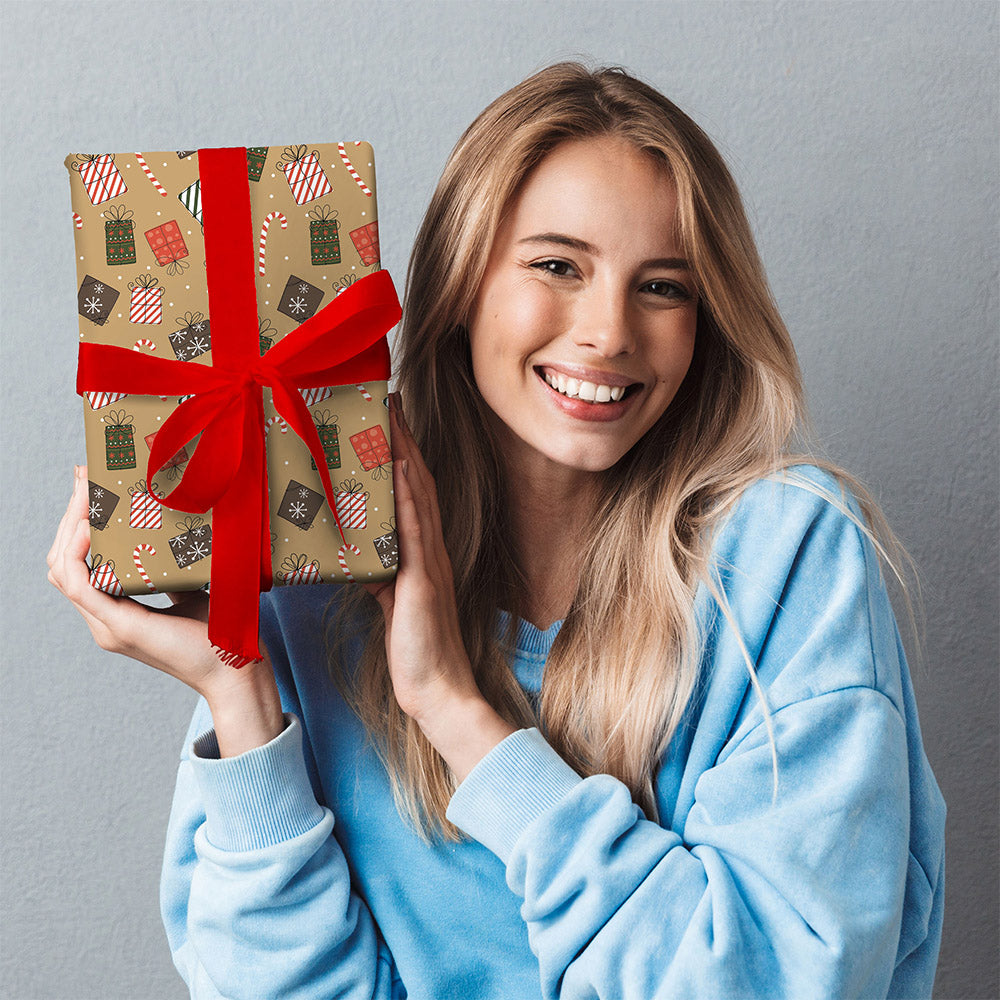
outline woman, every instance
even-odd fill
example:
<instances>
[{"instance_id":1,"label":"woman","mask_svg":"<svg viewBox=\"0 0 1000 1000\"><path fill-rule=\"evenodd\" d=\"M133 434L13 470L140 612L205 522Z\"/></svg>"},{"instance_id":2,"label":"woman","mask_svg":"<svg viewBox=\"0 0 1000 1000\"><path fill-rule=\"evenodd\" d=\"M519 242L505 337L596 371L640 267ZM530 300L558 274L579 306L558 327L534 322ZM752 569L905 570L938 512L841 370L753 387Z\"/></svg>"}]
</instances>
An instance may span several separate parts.
<instances>
[{"instance_id":1,"label":"woman","mask_svg":"<svg viewBox=\"0 0 1000 1000\"><path fill-rule=\"evenodd\" d=\"M195 997L904 997L930 996L942 925L944 805L922 749L911 683L877 554L899 547L863 488L844 474L790 453L805 420L796 355L770 296L737 191L718 153L696 125L661 95L621 71L556 64L500 96L466 131L449 160L412 252L391 414L401 569L391 585L276 590L261 602L266 660L235 672L211 654L197 596L161 614L88 588L83 475L50 554L51 578L80 608L99 643L176 675L201 694L180 768L163 872L162 911L175 961Z\"/></svg>"}]
</instances>

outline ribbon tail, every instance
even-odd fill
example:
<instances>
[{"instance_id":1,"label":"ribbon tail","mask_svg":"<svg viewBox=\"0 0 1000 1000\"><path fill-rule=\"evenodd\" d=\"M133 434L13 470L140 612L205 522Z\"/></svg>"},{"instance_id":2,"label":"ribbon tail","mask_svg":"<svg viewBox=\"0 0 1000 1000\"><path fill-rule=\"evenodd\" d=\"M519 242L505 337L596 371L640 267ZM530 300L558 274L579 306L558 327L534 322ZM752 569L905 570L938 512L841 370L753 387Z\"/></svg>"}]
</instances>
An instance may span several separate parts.
<instances>
[{"instance_id":1,"label":"ribbon tail","mask_svg":"<svg viewBox=\"0 0 1000 1000\"><path fill-rule=\"evenodd\" d=\"M315 426L303 399L295 389L282 380L272 384L272 399L276 409L304 442L307 446L314 460L322 482L325 495L342 540L347 545L347 541L337 509L324 451Z\"/></svg>"},{"instance_id":2,"label":"ribbon tail","mask_svg":"<svg viewBox=\"0 0 1000 1000\"><path fill-rule=\"evenodd\" d=\"M253 432L263 423L262 397L258 389L252 404L244 408L243 457L231 485L213 509L213 562L226 567L226 572L213 574L207 636L221 659L234 668L262 659L258 640L259 622L260 544L264 531L263 522L266 506L259 502L264 466L264 443L262 434Z\"/></svg>"}]
</instances>

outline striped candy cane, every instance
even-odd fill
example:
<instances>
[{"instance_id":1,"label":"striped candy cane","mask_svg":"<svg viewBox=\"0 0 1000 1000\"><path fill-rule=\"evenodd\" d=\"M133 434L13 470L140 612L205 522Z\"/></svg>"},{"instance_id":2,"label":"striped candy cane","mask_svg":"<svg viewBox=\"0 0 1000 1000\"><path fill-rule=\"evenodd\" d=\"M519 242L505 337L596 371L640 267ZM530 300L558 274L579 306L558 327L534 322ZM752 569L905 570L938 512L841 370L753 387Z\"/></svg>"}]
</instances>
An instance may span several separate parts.
<instances>
[{"instance_id":1,"label":"striped candy cane","mask_svg":"<svg viewBox=\"0 0 1000 1000\"><path fill-rule=\"evenodd\" d=\"M348 580L353 582L355 579L347 565L345 553L349 551L355 555L361 556L361 551L357 546L352 543L346 543L338 548L338 562L345 576Z\"/></svg>"},{"instance_id":2,"label":"striped candy cane","mask_svg":"<svg viewBox=\"0 0 1000 1000\"><path fill-rule=\"evenodd\" d=\"M162 186L150 169L141 153L136 152L135 155L140 166L150 181L161 196L167 196L167 192Z\"/></svg>"},{"instance_id":3,"label":"striped candy cane","mask_svg":"<svg viewBox=\"0 0 1000 1000\"><path fill-rule=\"evenodd\" d=\"M73 211L73 216L75 227L78 231L83 228L83 220L81 216L77 213Z\"/></svg>"},{"instance_id":4,"label":"striped candy cane","mask_svg":"<svg viewBox=\"0 0 1000 1000\"><path fill-rule=\"evenodd\" d=\"M287 220L283 213L276 211L272 211L266 215L261 227L259 243L259 275L265 275L265 257L267 237L270 224L272 220L278 219L280 222L281 229L287 229Z\"/></svg>"},{"instance_id":5,"label":"striped candy cane","mask_svg":"<svg viewBox=\"0 0 1000 1000\"><path fill-rule=\"evenodd\" d=\"M356 387L362 395L366 401L371 402L372 398L365 385L359 383Z\"/></svg>"},{"instance_id":6,"label":"striped candy cane","mask_svg":"<svg viewBox=\"0 0 1000 1000\"><path fill-rule=\"evenodd\" d=\"M156 350L156 344L147 338L142 338L135 341L133 348L136 351L140 351L144 348L150 350L151 352Z\"/></svg>"},{"instance_id":7,"label":"striped candy cane","mask_svg":"<svg viewBox=\"0 0 1000 1000\"><path fill-rule=\"evenodd\" d=\"M151 591L155 591L156 589L145 569L142 563L140 555L143 551L147 552L152 556L156 556L156 551L154 547L146 543L139 543L133 550L132 554L134 563L141 577L147 586Z\"/></svg>"},{"instance_id":8,"label":"striped candy cane","mask_svg":"<svg viewBox=\"0 0 1000 1000\"><path fill-rule=\"evenodd\" d=\"M277 423L280 424L280 433L286 434L288 429L286 421L280 415L276 415L269 418L265 423L265 434L269 431L272 426Z\"/></svg>"},{"instance_id":9,"label":"striped candy cane","mask_svg":"<svg viewBox=\"0 0 1000 1000\"><path fill-rule=\"evenodd\" d=\"M352 164L346 152L345 143L341 142L338 145L338 150L341 158L346 168L366 196L372 197L372 192L362 180ZM359 145L361 141L355 141L355 145Z\"/></svg>"}]
</instances>

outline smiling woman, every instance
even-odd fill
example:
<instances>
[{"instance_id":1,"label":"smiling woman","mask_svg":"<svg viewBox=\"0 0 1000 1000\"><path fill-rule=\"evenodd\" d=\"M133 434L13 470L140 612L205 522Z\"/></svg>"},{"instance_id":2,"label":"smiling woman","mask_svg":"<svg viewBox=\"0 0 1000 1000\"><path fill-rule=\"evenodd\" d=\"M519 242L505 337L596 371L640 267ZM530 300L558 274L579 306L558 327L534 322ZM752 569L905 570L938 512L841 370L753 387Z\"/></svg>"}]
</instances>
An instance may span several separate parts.
<instances>
[{"instance_id":1,"label":"smiling woman","mask_svg":"<svg viewBox=\"0 0 1000 1000\"><path fill-rule=\"evenodd\" d=\"M105 596L78 598L85 541L79 529L85 495L79 485L50 556L53 580L77 601L98 639L176 675L204 695L189 731L171 818L162 883L163 914L175 961L195 997L530 998L929 997L942 929L944 804L924 754L910 677L882 573L907 558L867 493L847 473L805 455L806 419L796 354L770 294L738 193L721 157L699 127L662 95L622 70L555 64L503 94L470 125L450 157L414 245L398 344L398 391L390 399L400 571L392 584L287 588L264 597L260 616L269 659L234 672L210 659L201 606L156 617Z\"/></svg>"}]
</instances>

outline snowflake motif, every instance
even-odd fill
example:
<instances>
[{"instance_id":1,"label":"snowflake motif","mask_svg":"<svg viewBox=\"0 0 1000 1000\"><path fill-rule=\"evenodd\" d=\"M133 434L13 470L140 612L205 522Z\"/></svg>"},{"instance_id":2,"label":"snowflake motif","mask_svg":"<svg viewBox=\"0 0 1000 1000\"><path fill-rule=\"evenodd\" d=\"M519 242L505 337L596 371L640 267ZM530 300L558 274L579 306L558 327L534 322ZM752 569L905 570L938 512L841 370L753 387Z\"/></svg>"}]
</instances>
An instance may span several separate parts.
<instances>
[{"instance_id":1,"label":"snowflake motif","mask_svg":"<svg viewBox=\"0 0 1000 1000\"><path fill-rule=\"evenodd\" d=\"M298 285L298 290L300 294L307 294L311 286L304 282L303 282Z\"/></svg>"},{"instance_id":2,"label":"snowflake motif","mask_svg":"<svg viewBox=\"0 0 1000 1000\"><path fill-rule=\"evenodd\" d=\"M187 553L182 553L176 556L176 561L179 568L183 568L187 562Z\"/></svg>"},{"instance_id":3,"label":"snowflake motif","mask_svg":"<svg viewBox=\"0 0 1000 1000\"><path fill-rule=\"evenodd\" d=\"M98 282L92 286L92 291L98 295L102 294L105 289L104 285Z\"/></svg>"},{"instance_id":4,"label":"snowflake motif","mask_svg":"<svg viewBox=\"0 0 1000 1000\"><path fill-rule=\"evenodd\" d=\"M191 533L196 537L200 537L204 534L205 528L204 526L200 526L193 529Z\"/></svg>"},{"instance_id":5,"label":"snowflake motif","mask_svg":"<svg viewBox=\"0 0 1000 1000\"><path fill-rule=\"evenodd\" d=\"M306 505L302 503L291 503L289 506L289 513L296 518L305 518L307 512Z\"/></svg>"},{"instance_id":6,"label":"snowflake motif","mask_svg":"<svg viewBox=\"0 0 1000 1000\"><path fill-rule=\"evenodd\" d=\"M99 520L103 514L102 506L96 502L91 502L89 509L89 520Z\"/></svg>"},{"instance_id":7,"label":"snowflake motif","mask_svg":"<svg viewBox=\"0 0 1000 1000\"><path fill-rule=\"evenodd\" d=\"M308 497L310 492L308 488L302 487L298 492L300 497L304 498Z\"/></svg>"},{"instance_id":8,"label":"snowflake motif","mask_svg":"<svg viewBox=\"0 0 1000 1000\"><path fill-rule=\"evenodd\" d=\"M209 550L204 543L199 542L192 545L186 554L186 556L190 558L191 561L196 561L209 555Z\"/></svg>"},{"instance_id":9,"label":"snowflake motif","mask_svg":"<svg viewBox=\"0 0 1000 1000\"><path fill-rule=\"evenodd\" d=\"M104 493L103 488L95 487L93 491L93 495L98 498L103 497Z\"/></svg>"},{"instance_id":10,"label":"snowflake motif","mask_svg":"<svg viewBox=\"0 0 1000 1000\"><path fill-rule=\"evenodd\" d=\"M203 338L196 337L191 342L191 346L192 350L195 355L207 352L210 349L209 342Z\"/></svg>"},{"instance_id":11,"label":"snowflake motif","mask_svg":"<svg viewBox=\"0 0 1000 1000\"><path fill-rule=\"evenodd\" d=\"M191 325L190 329L194 332L199 333L203 331L205 323L199 322Z\"/></svg>"},{"instance_id":12,"label":"snowflake motif","mask_svg":"<svg viewBox=\"0 0 1000 1000\"><path fill-rule=\"evenodd\" d=\"M307 306L306 299L296 298L292 298L289 303L289 307L293 313L305 313Z\"/></svg>"},{"instance_id":13,"label":"snowflake motif","mask_svg":"<svg viewBox=\"0 0 1000 1000\"><path fill-rule=\"evenodd\" d=\"M86 300L85 305L85 309L93 315L102 311L103 305L99 298L93 297Z\"/></svg>"},{"instance_id":14,"label":"snowflake motif","mask_svg":"<svg viewBox=\"0 0 1000 1000\"><path fill-rule=\"evenodd\" d=\"M176 350L176 356L179 361L183 361L187 360L186 354L186 350L183 348Z\"/></svg>"},{"instance_id":15,"label":"snowflake motif","mask_svg":"<svg viewBox=\"0 0 1000 1000\"><path fill-rule=\"evenodd\" d=\"M174 549L182 548L186 541L186 535L182 534L173 538L169 539L169 543Z\"/></svg>"}]
</instances>

